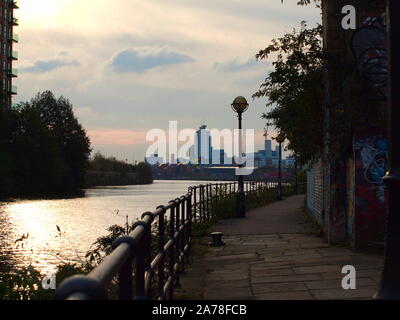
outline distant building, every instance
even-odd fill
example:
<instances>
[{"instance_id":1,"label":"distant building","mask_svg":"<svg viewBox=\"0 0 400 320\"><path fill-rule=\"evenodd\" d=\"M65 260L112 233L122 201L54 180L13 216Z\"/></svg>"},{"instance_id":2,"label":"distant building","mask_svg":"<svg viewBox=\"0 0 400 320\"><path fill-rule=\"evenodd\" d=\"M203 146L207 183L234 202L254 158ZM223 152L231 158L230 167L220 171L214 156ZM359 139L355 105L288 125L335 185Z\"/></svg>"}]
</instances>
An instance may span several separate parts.
<instances>
[{"instance_id":1,"label":"distant building","mask_svg":"<svg viewBox=\"0 0 400 320\"><path fill-rule=\"evenodd\" d=\"M268 159L272 158L272 141L268 139L268 133L267 129L265 129L264 138L265 136L264 148L265 154L265 158ZM267 162L269 161L264 161Z\"/></svg>"},{"instance_id":2,"label":"distant building","mask_svg":"<svg viewBox=\"0 0 400 320\"><path fill-rule=\"evenodd\" d=\"M293 157L287 157L285 160L285 165L289 167L294 167L295 163L295 158Z\"/></svg>"},{"instance_id":3,"label":"distant building","mask_svg":"<svg viewBox=\"0 0 400 320\"><path fill-rule=\"evenodd\" d=\"M272 140L268 139L268 133L265 129L264 138L265 136L264 146L264 150L259 150L253 154L247 154L246 157L254 159L254 166L257 167L273 166L276 167L279 165L279 145L276 145L274 151L272 148ZM295 161L293 157L283 158L282 156L282 166L293 167Z\"/></svg>"},{"instance_id":4,"label":"distant building","mask_svg":"<svg viewBox=\"0 0 400 320\"><path fill-rule=\"evenodd\" d=\"M191 162L203 165L209 165L212 163L213 151L211 140L211 135L206 125L201 125L195 135L195 143L194 147L189 150Z\"/></svg>"},{"instance_id":5,"label":"distant building","mask_svg":"<svg viewBox=\"0 0 400 320\"><path fill-rule=\"evenodd\" d=\"M260 150L254 154L254 166L257 167L263 167L268 165L268 160L267 162L268 157L266 155L266 150Z\"/></svg>"},{"instance_id":6,"label":"distant building","mask_svg":"<svg viewBox=\"0 0 400 320\"><path fill-rule=\"evenodd\" d=\"M163 158L159 157L158 154L155 154L150 157L146 157L145 159L145 163L152 165L159 165L163 163Z\"/></svg>"},{"instance_id":7,"label":"distant building","mask_svg":"<svg viewBox=\"0 0 400 320\"><path fill-rule=\"evenodd\" d=\"M17 94L17 87L12 85L12 79L17 76L17 70L13 68L13 61L18 60L18 53L13 50L13 45L18 42L18 35L14 33L14 27L18 25L18 19L14 17L14 9L19 9L17 1L13 0L0 0L0 9L1 7L0 20L1 31L0 38L0 58L1 62L0 75L1 80L0 93L0 108L10 109L12 106L12 96Z\"/></svg>"},{"instance_id":8,"label":"distant building","mask_svg":"<svg viewBox=\"0 0 400 320\"><path fill-rule=\"evenodd\" d=\"M225 163L225 159L228 157L223 149L212 149L212 163L214 166L217 165L224 165Z\"/></svg>"}]
</instances>

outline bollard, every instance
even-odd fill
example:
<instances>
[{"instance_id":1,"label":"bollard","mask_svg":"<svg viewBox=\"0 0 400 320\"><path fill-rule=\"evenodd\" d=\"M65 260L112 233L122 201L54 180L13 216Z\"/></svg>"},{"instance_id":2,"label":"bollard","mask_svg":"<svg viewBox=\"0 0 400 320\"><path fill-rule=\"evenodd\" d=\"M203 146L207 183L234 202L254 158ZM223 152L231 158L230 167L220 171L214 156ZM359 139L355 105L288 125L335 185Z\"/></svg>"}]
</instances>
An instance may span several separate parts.
<instances>
[{"instance_id":1,"label":"bollard","mask_svg":"<svg viewBox=\"0 0 400 320\"><path fill-rule=\"evenodd\" d=\"M214 232L212 233L211 234L212 240L209 244L210 247L218 247L225 246L225 244L222 240L223 233L221 232Z\"/></svg>"}]
</instances>

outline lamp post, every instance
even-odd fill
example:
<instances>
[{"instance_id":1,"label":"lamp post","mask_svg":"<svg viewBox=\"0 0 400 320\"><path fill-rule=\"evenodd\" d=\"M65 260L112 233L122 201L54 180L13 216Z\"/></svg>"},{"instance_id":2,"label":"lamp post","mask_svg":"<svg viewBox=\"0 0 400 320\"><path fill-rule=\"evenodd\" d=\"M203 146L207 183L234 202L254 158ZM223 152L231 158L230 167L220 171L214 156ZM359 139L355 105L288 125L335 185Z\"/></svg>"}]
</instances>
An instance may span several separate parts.
<instances>
[{"instance_id":1,"label":"lamp post","mask_svg":"<svg viewBox=\"0 0 400 320\"><path fill-rule=\"evenodd\" d=\"M244 97L240 96L233 101L231 106L233 110L237 113L238 117L239 125L239 162L238 167L241 168L243 167L242 158L242 114L248 109L249 105ZM243 175L239 171L238 182L238 188L236 198L236 218L245 218L245 199L244 186Z\"/></svg>"},{"instance_id":2,"label":"lamp post","mask_svg":"<svg viewBox=\"0 0 400 320\"><path fill-rule=\"evenodd\" d=\"M295 194L298 194L298 181L297 172L298 167L297 154L294 154L294 186Z\"/></svg>"},{"instance_id":3,"label":"lamp post","mask_svg":"<svg viewBox=\"0 0 400 320\"><path fill-rule=\"evenodd\" d=\"M274 138L277 142L279 146L278 149L279 154L278 157L278 194L277 196L278 200L282 200L283 199L282 184L282 142L283 144L284 140L285 139L278 135L276 138Z\"/></svg>"},{"instance_id":4,"label":"lamp post","mask_svg":"<svg viewBox=\"0 0 400 320\"><path fill-rule=\"evenodd\" d=\"M395 90L395 84L400 82L400 46L398 40L400 36L400 21L398 17L400 13L400 1L396 0L388 0L387 13L389 62L388 69L388 118L389 156L388 160L389 170L384 178L384 182L387 187L388 192L387 213L387 234L385 251L385 259L380 288L377 298L382 299L399 300L400 298L400 208L400 128L398 124L400 123L400 90Z\"/></svg>"},{"instance_id":5,"label":"lamp post","mask_svg":"<svg viewBox=\"0 0 400 320\"><path fill-rule=\"evenodd\" d=\"M283 199L282 190L282 142L279 142L279 177L278 189L279 191L278 196L278 200L282 200Z\"/></svg>"}]
</instances>

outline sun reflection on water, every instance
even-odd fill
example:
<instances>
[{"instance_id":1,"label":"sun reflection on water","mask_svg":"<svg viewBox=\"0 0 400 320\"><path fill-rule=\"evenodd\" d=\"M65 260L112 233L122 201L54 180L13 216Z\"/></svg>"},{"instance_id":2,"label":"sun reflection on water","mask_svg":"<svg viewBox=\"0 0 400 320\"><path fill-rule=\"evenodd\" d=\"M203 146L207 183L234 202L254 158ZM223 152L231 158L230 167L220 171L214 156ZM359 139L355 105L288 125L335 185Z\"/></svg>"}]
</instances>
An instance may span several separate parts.
<instances>
[{"instance_id":1,"label":"sun reflection on water","mask_svg":"<svg viewBox=\"0 0 400 320\"><path fill-rule=\"evenodd\" d=\"M53 273L61 262L78 262L83 258L93 242L99 237L107 234L106 229L113 224L125 224L125 216L129 216L129 221L135 221L143 212L154 210L159 204L166 204L170 200L186 193L188 186L199 183L191 181L157 181L153 184L145 186L109 187L86 190L86 197L72 199L52 200L18 201L0 205L0 218L2 222L0 229L0 268L2 264L23 266L32 265L46 275ZM118 216L114 213L118 211Z\"/></svg>"}]
</instances>

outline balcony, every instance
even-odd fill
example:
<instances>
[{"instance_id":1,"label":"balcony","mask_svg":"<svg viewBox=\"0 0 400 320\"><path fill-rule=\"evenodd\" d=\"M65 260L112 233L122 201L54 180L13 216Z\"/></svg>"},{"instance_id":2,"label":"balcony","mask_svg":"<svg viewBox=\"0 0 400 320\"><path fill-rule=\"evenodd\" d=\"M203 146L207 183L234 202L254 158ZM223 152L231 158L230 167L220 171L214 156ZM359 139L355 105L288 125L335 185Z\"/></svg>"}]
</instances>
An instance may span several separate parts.
<instances>
[{"instance_id":1,"label":"balcony","mask_svg":"<svg viewBox=\"0 0 400 320\"><path fill-rule=\"evenodd\" d=\"M13 50L11 53L11 56L10 54L9 59L14 60L18 60L18 52Z\"/></svg>"},{"instance_id":2,"label":"balcony","mask_svg":"<svg viewBox=\"0 0 400 320\"><path fill-rule=\"evenodd\" d=\"M11 8L15 9L19 9L19 1L17 0L8 0L8 2Z\"/></svg>"},{"instance_id":3,"label":"balcony","mask_svg":"<svg viewBox=\"0 0 400 320\"><path fill-rule=\"evenodd\" d=\"M18 91L18 90L17 86L11 86L11 93L12 95L16 95Z\"/></svg>"},{"instance_id":4,"label":"balcony","mask_svg":"<svg viewBox=\"0 0 400 320\"><path fill-rule=\"evenodd\" d=\"M18 75L18 69L12 68L11 70L7 70L7 75L11 77L17 77Z\"/></svg>"},{"instance_id":5,"label":"balcony","mask_svg":"<svg viewBox=\"0 0 400 320\"><path fill-rule=\"evenodd\" d=\"M10 20L10 21L13 26L18 26L19 25L19 21L18 18L14 17Z\"/></svg>"},{"instance_id":6,"label":"balcony","mask_svg":"<svg viewBox=\"0 0 400 320\"><path fill-rule=\"evenodd\" d=\"M14 33L11 35L10 34L8 38L9 42L11 42L18 43L19 39L19 38L18 34Z\"/></svg>"}]
</instances>

